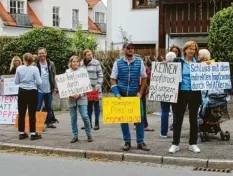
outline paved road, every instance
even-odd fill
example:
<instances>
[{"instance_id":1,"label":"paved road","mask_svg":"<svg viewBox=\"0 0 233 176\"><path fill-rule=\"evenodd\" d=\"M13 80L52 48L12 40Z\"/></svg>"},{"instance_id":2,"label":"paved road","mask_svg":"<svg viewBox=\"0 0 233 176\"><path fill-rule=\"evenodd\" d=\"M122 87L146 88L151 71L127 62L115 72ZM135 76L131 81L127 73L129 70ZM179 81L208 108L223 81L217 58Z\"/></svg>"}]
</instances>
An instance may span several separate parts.
<instances>
[{"instance_id":1,"label":"paved road","mask_svg":"<svg viewBox=\"0 0 233 176\"><path fill-rule=\"evenodd\" d=\"M109 163L105 162L95 162L86 160L54 157L30 156L15 154L0 153L0 168L1 176L32 176L48 176L46 175L55 176L72 176L76 175L91 176L120 176L152 176L162 174L160 175L187 176L218 176L233 175L231 172L231 174L208 172L202 172L192 171L192 168L164 167L157 165L152 165L136 163L121 163L113 162Z\"/></svg>"},{"instance_id":2,"label":"paved road","mask_svg":"<svg viewBox=\"0 0 233 176\"><path fill-rule=\"evenodd\" d=\"M30 145L43 146L63 148L78 149L101 151L107 151L122 152L121 147L122 149L123 144L122 135L119 124L113 125L105 125L101 123L101 127L99 131L94 131L93 129L94 142L88 143L86 140L85 132L80 129L83 123L79 116L78 122L79 128L79 136L80 142L69 144L72 137L71 131L70 120L69 112L56 112L56 117L60 122L55 129L45 129L45 131L42 135L43 139L39 141L22 140L18 140L18 134L17 129L15 129L13 125L0 125L0 142L11 143L26 145ZM210 142L202 143L198 141L201 152L200 154L193 153L188 150L189 130L189 121L187 116L185 117L182 132L180 148L180 151L175 154L169 154L168 151L172 143L172 133L170 130L168 134L169 138L167 139L161 139L159 135L160 135L160 116L152 115L148 115L148 120L151 127L156 130L153 132L145 132L145 141L152 150L148 152L141 151L136 149L136 142L135 140L136 132L133 128L132 124L130 125L132 134L132 149L129 153L147 154L154 155L165 156L186 157L210 159L226 159L233 160L233 152L231 152L233 147L233 140L227 141L221 141L219 134L211 137ZM231 120L226 122L221 125L223 130L229 130L233 137L233 120Z\"/></svg>"}]
</instances>

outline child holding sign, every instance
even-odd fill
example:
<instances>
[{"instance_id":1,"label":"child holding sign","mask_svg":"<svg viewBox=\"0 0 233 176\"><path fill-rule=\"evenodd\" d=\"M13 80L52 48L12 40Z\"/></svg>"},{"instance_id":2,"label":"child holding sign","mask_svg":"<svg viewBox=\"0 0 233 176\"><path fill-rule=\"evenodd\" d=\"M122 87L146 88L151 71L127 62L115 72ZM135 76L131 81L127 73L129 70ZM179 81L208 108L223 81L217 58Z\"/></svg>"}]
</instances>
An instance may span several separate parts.
<instances>
[{"instance_id":1,"label":"child holding sign","mask_svg":"<svg viewBox=\"0 0 233 176\"><path fill-rule=\"evenodd\" d=\"M84 123L86 133L88 142L92 142L93 140L91 133L91 127L87 109L87 99L86 94L77 94L79 95L74 95L68 98L68 105L70 112L71 122L73 137L71 141L69 142L74 143L78 141L78 135L77 118L78 120L77 113L77 109L78 107L81 116ZM79 69L80 63L80 59L76 56L72 56L69 61L69 65L68 63L69 69L65 72L67 73L71 72L76 71Z\"/></svg>"}]
</instances>

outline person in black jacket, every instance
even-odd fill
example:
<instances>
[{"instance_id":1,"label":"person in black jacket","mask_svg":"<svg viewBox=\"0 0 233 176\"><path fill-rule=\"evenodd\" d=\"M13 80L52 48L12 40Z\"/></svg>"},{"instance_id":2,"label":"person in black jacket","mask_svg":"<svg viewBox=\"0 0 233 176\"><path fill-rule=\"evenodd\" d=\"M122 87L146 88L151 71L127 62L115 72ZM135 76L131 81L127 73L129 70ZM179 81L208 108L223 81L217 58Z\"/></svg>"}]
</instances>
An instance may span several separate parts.
<instances>
[{"instance_id":1,"label":"person in black jacket","mask_svg":"<svg viewBox=\"0 0 233 176\"><path fill-rule=\"evenodd\" d=\"M180 58L175 59L174 61L179 62L181 62L181 66L182 70L181 73L182 77L182 81L180 84L178 98L177 102L175 106L175 110L176 120L174 124L173 136L173 140L171 148L169 150L170 153L174 153L178 151L179 149L180 138L182 125L185 111L188 104L189 114L190 129L189 150L190 150L196 153L197 153L201 152L197 145L198 133L198 125L197 123L198 109L202 101L201 98L201 92L199 91L192 91L191 87L190 68L190 64L193 63L199 62L197 58L198 58L198 47L195 41L188 41L190 42L186 42L183 48L183 56Z\"/></svg>"}]
</instances>

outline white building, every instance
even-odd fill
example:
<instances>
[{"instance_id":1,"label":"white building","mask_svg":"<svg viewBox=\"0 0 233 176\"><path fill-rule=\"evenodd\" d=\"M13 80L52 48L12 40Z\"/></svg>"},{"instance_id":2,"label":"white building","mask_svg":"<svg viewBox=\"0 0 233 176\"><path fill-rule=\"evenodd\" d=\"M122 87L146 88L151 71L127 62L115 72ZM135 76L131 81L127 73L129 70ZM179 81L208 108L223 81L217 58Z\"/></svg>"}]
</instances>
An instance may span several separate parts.
<instances>
[{"instance_id":1,"label":"white building","mask_svg":"<svg viewBox=\"0 0 233 176\"><path fill-rule=\"evenodd\" d=\"M107 41L106 36L107 28L106 30L107 24L106 26L107 18L107 9L104 3L100 0L86 0L88 4L89 8L88 14L89 18L89 28L91 28L91 25L93 29L98 29L95 31L97 38L99 44L98 49L103 50L107 50ZM91 32L91 29L88 30Z\"/></svg>"},{"instance_id":2,"label":"white building","mask_svg":"<svg viewBox=\"0 0 233 176\"><path fill-rule=\"evenodd\" d=\"M83 25L82 26L83 30L93 33L97 36L99 44L99 49L105 50L105 45L101 44L105 42L102 36L102 34L106 35L106 32L102 32L98 26L95 26L95 24L88 16L90 7L89 3L85 0L0 0L0 35L14 36L22 34L34 27L55 27L60 28L67 31L74 32L79 24ZM98 4L102 4L98 2L91 8L98 10Z\"/></svg>"},{"instance_id":3,"label":"white building","mask_svg":"<svg viewBox=\"0 0 233 176\"><path fill-rule=\"evenodd\" d=\"M157 5L156 0L108 0L107 5L108 3L108 8L107 15L108 13L107 24L107 43L108 47L111 47L115 49L119 49L122 48L123 38L126 37L135 44L135 48L145 48L149 49L149 48L153 49L158 48L159 30L159 8Z\"/></svg>"}]
</instances>

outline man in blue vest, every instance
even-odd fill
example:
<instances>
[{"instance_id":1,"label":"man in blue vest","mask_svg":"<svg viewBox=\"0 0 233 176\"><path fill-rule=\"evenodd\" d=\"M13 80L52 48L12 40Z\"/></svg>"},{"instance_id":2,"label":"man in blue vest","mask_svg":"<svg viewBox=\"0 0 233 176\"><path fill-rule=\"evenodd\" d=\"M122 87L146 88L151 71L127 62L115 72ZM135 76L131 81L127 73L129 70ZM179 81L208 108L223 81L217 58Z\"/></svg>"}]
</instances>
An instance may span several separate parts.
<instances>
[{"instance_id":1,"label":"man in blue vest","mask_svg":"<svg viewBox=\"0 0 233 176\"><path fill-rule=\"evenodd\" d=\"M147 74L146 74L144 65L142 60L134 55L134 47L133 43L127 42L123 45L123 50L124 56L116 60L113 66L111 77L112 91L116 97L132 97L137 96L141 98L143 94L146 87L147 79ZM136 125L137 145L138 143L137 148L143 150L148 151L150 150L144 142L144 122L142 103L141 104L141 123L137 123ZM121 124L121 127L125 144L123 148L124 152L130 150L131 146L131 136L128 123L123 123L125 124ZM142 78L142 82L140 87L140 77Z\"/></svg>"}]
</instances>

